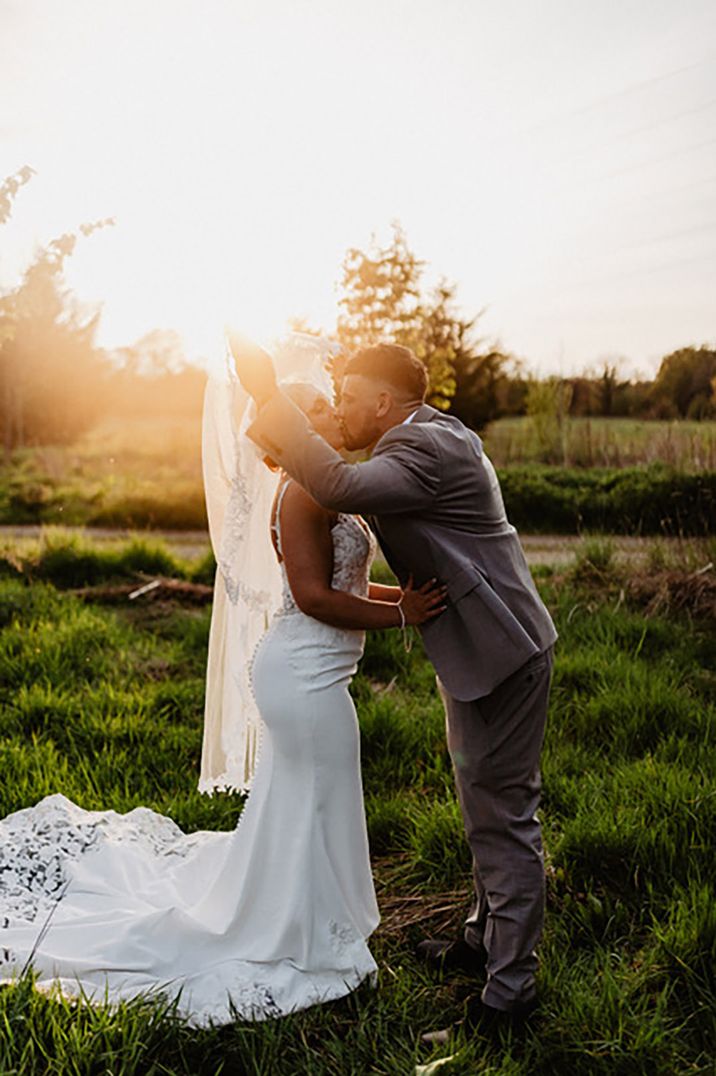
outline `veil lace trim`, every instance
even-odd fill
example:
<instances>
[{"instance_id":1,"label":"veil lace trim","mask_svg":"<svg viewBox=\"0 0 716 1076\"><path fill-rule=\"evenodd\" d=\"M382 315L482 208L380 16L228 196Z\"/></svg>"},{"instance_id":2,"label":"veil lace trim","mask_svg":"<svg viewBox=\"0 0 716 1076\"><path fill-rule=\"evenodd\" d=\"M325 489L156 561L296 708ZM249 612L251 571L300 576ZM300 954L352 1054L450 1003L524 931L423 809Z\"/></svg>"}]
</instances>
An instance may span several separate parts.
<instances>
[{"instance_id":1,"label":"veil lace trim","mask_svg":"<svg viewBox=\"0 0 716 1076\"><path fill-rule=\"evenodd\" d=\"M215 790L248 792L259 756L262 724L251 687L251 668L256 650L283 598L281 573L270 538L270 511L280 476L265 465L260 452L246 434L255 416L255 407L237 380L227 345L222 373L210 376L205 390L202 437L203 474L211 542L217 566L208 653L203 740L199 790L211 795ZM327 339L291 332L272 349L277 375L282 383L300 381L312 385L331 398L332 384L327 365L337 346Z\"/></svg>"}]
</instances>

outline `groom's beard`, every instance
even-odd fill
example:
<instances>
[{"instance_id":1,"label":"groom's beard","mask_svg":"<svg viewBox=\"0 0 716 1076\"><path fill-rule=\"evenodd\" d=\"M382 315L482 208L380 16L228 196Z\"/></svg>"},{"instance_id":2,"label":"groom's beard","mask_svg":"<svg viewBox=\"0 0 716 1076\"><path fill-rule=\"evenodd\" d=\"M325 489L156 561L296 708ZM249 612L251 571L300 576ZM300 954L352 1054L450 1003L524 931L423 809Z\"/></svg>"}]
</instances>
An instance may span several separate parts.
<instances>
[{"instance_id":1,"label":"groom's beard","mask_svg":"<svg viewBox=\"0 0 716 1076\"><path fill-rule=\"evenodd\" d=\"M382 436L384 431L377 429L371 424L367 429L364 427L359 429L354 437L344 420L340 426L343 437L345 450L354 453L358 452L370 455L376 445Z\"/></svg>"},{"instance_id":2,"label":"groom's beard","mask_svg":"<svg viewBox=\"0 0 716 1076\"><path fill-rule=\"evenodd\" d=\"M343 438L344 449L349 452L371 451L377 441L367 442L363 437L356 440L351 437L345 426L341 426L341 430Z\"/></svg>"}]
</instances>

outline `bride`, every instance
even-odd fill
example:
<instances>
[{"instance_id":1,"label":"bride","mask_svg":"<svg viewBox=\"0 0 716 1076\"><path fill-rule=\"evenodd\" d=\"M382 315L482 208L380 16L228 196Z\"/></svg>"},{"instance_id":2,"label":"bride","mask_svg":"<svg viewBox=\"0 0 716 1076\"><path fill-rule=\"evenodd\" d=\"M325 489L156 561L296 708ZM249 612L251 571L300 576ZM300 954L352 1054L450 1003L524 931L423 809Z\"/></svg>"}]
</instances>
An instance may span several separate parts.
<instances>
[{"instance_id":1,"label":"bride","mask_svg":"<svg viewBox=\"0 0 716 1076\"><path fill-rule=\"evenodd\" d=\"M358 725L348 686L362 652L364 630L420 623L439 613L445 595L435 586L404 590L368 583L368 571L376 546L367 525L358 517L327 512L259 455L246 435L252 408L233 377L210 383L205 404L204 447L205 481L211 533L218 564L209 652L201 789L251 789L236 830L184 834L169 818L141 807L122 815L112 811L85 811L58 793L0 821L0 976L7 981L32 965L40 989L102 1001L159 993L175 1001L178 1012L194 1025L271 1018L346 995L377 970L366 941L379 921L369 862L359 763ZM327 342L295 335L276 353L289 390L316 430L336 448L342 445L340 426L330 401Z\"/></svg>"}]
</instances>

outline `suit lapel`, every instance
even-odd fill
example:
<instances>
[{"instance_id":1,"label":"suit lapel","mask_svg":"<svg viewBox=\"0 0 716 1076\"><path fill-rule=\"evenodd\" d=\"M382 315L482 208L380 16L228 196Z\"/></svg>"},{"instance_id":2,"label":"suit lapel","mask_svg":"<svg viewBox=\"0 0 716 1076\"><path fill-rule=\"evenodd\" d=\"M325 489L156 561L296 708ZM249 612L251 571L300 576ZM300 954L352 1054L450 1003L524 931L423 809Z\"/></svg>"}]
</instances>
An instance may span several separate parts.
<instances>
[{"instance_id":1,"label":"suit lapel","mask_svg":"<svg viewBox=\"0 0 716 1076\"><path fill-rule=\"evenodd\" d=\"M414 412L414 416L408 426L421 423L429 422L441 416L441 412L427 404L423 404ZM390 435L399 433L405 424L400 424L390 428L380 439L376 444L370 456L372 456L379 452L384 438Z\"/></svg>"}]
</instances>

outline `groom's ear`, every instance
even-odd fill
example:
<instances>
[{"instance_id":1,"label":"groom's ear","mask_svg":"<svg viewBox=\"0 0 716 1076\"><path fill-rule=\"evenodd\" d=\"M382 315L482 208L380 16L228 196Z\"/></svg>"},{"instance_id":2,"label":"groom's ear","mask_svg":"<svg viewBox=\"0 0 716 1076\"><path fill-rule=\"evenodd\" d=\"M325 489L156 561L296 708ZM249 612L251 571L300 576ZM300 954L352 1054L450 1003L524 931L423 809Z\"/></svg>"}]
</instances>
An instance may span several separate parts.
<instances>
[{"instance_id":1,"label":"groom's ear","mask_svg":"<svg viewBox=\"0 0 716 1076\"><path fill-rule=\"evenodd\" d=\"M386 391L381 391L378 395L377 399L376 416L378 418L382 418L392 409L393 401L391 394Z\"/></svg>"}]
</instances>

